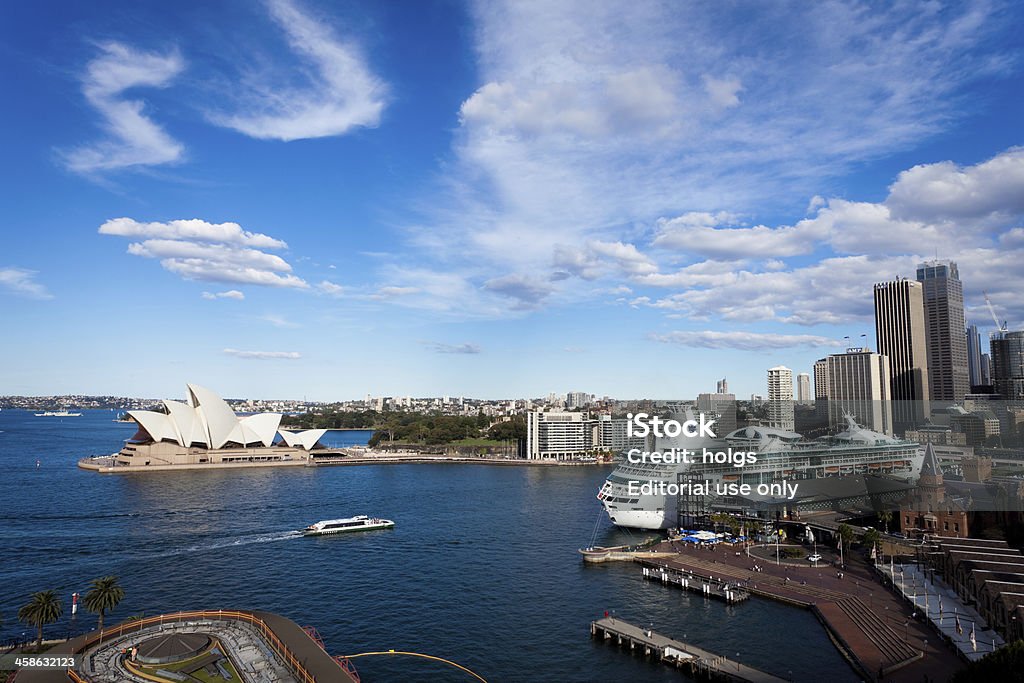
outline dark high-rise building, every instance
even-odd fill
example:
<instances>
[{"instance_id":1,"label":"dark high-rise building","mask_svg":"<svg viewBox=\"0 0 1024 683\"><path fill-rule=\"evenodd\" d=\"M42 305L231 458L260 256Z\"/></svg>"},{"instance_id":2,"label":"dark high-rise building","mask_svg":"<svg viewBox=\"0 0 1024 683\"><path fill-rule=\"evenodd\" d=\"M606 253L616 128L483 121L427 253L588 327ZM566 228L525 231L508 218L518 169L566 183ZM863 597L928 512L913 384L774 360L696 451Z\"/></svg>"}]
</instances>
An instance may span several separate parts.
<instances>
[{"instance_id":1,"label":"dark high-rise building","mask_svg":"<svg viewBox=\"0 0 1024 683\"><path fill-rule=\"evenodd\" d=\"M893 403L893 420L896 431L901 432L924 423L929 414L929 372L923 291L924 287L920 282L901 279L874 285L874 298L876 333L878 352L889 358L890 394Z\"/></svg>"},{"instance_id":2,"label":"dark high-rise building","mask_svg":"<svg viewBox=\"0 0 1024 683\"><path fill-rule=\"evenodd\" d=\"M923 292L928 363L929 394L932 401L953 402L962 401L970 389L964 310L963 289L956 262L935 260L920 264L917 269L917 279L923 286Z\"/></svg>"},{"instance_id":3,"label":"dark high-rise building","mask_svg":"<svg viewBox=\"0 0 1024 683\"><path fill-rule=\"evenodd\" d=\"M966 335L969 382L972 387L983 385L982 360L981 338L976 325L971 325L967 328Z\"/></svg>"},{"instance_id":4,"label":"dark high-rise building","mask_svg":"<svg viewBox=\"0 0 1024 683\"><path fill-rule=\"evenodd\" d=\"M996 392L1005 402L1024 407L1024 331L1000 331L993 334L991 338L991 364L992 380Z\"/></svg>"}]
</instances>

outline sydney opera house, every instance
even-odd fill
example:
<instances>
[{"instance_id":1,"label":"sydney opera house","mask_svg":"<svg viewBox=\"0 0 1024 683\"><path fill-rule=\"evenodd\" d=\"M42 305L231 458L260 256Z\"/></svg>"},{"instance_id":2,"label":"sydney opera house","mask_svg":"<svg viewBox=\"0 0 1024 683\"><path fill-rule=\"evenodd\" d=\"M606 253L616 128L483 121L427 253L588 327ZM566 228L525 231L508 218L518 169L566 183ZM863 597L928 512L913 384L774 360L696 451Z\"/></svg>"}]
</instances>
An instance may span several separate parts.
<instances>
[{"instance_id":1,"label":"sydney opera house","mask_svg":"<svg viewBox=\"0 0 1024 683\"><path fill-rule=\"evenodd\" d=\"M187 384L187 402L163 400L164 412L135 410L128 412L128 417L137 424L137 431L113 457L112 467L151 467L213 464L306 463L315 449L323 448L318 442L327 430L320 429L295 432L280 429L282 414L268 413L238 416L223 399L210 390L194 384Z\"/></svg>"}]
</instances>

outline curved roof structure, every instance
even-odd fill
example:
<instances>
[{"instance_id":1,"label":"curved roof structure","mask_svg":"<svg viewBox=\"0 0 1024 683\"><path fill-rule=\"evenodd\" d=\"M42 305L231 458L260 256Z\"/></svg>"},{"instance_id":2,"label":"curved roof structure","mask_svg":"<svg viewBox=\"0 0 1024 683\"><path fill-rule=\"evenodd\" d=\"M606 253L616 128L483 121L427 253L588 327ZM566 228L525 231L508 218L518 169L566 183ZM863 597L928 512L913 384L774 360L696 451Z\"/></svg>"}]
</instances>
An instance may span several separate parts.
<instances>
[{"instance_id":1,"label":"curved roof structure","mask_svg":"<svg viewBox=\"0 0 1024 683\"><path fill-rule=\"evenodd\" d=\"M300 432L292 432L284 430L279 430L286 444L290 446L303 448L306 450L310 450L328 430L324 429L316 429L312 430L307 430Z\"/></svg>"},{"instance_id":2,"label":"curved roof structure","mask_svg":"<svg viewBox=\"0 0 1024 683\"><path fill-rule=\"evenodd\" d=\"M133 438L176 443L183 447L203 447L217 449L227 446L272 446L276 440L282 415L277 413L265 413L239 417L224 400L210 390L195 384L187 384L187 404L168 400L162 401L166 412L132 410L127 415L139 425L139 433ZM279 432L288 446L311 450L327 430L308 430L300 432Z\"/></svg>"}]
</instances>

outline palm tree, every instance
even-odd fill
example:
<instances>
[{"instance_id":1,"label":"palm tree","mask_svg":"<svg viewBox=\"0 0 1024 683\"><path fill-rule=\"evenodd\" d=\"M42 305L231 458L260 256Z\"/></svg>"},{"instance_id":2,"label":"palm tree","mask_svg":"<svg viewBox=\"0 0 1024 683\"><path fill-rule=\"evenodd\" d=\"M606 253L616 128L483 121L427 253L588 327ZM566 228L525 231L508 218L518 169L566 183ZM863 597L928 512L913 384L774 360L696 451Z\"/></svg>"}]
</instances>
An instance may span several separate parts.
<instances>
[{"instance_id":1,"label":"palm tree","mask_svg":"<svg viewBox=\"0 0 1024 683\"><path fill-rule=\"evenodd\" d=\"M854 537L855 533L853 528L849 524L843 523L837 527L837 534L843 547L844 551L849 548L850 544Z\"/></svg>"},{"instance_id":2,"label":"palm tree","mask_svg":"<svg viewBox=\"0 0 1024 683\"><path fill-rule=\"evenodd\" d=\"M42 650L43 630L44 626L58 621L63 613L63 607L54 590L47 590L33 594L30 601L20 608L18 612L18 620L37 629L37 651Z\"/></svg>"},{"instance_id":3,"label":"palm tree","mask_svg":"<svg viewBox=\"0 0 1024 683\"><path fill-rule=\"evenodd\" d=\"M885 533L889 534L889 525L893 517L892 511L888 510L883 510L878 513L878 518L884 525Z\"/></svg>"},{"instance_id":4,"label":"palm tree","mask_svg":"<svg viewBox=\"0 0 1024 683\"><path fill-rule=\"evenodd\" d=\"M84 597L84 607L91 612L98 614L98 630L103 630L104 614L115 609L126 593L120 585L118 585L118 576L108 576L92 580L90 589Z\"/></svg>"}]
</instances>

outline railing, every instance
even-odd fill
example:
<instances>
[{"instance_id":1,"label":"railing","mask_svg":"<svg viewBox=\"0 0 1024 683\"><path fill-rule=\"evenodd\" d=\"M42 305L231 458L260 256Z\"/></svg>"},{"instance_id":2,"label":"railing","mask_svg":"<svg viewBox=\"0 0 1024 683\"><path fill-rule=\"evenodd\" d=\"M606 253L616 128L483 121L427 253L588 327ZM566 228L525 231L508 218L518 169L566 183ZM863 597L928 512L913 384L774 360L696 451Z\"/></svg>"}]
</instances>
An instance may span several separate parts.
<instances>
[{"instance_id":1,"label":"railing","mask_svg":"<svg viewBox=\"0 0 1024 683\"><path fill-rule=\"evenodd\" d=\"M216 611L190 611L145 618L127 622L110 629L105 629L84 641L77 651L82 652L105 641L119 638L127 634L137 632L155 624L175 623L192 619L228 619L246 622L258 629L261 635L301 683L316 683L316 679L307 670L286 645L263 620L250 613L238 611L220 610ZM69 679L75 683L90 683L70 667L66 672Z\"/></svg>"}]
</instances>

